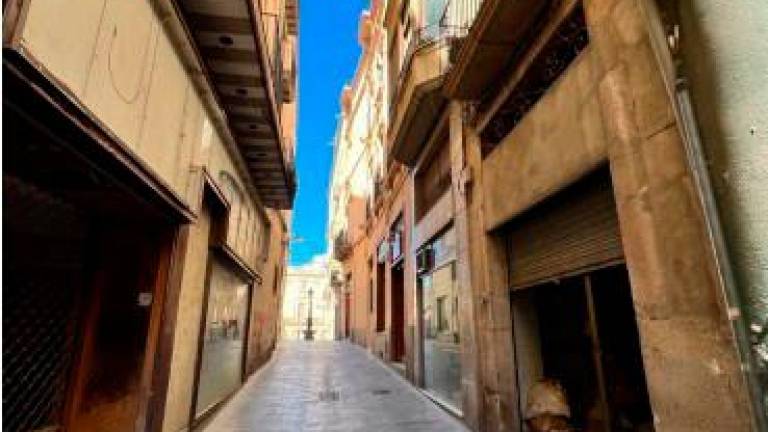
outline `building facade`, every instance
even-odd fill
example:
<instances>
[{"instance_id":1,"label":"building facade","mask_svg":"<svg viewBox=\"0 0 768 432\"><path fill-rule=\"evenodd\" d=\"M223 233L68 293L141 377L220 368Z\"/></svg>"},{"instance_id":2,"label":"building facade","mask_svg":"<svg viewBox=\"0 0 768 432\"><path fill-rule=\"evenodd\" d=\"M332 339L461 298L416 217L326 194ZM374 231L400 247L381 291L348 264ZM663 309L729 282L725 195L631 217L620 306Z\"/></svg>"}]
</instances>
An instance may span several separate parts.
<instances>
[{"instance_id":1,"label":"building facade","mask_svg":"<svg viewBox=\"0 0 768 432\"><path fill-rule=\"evenodd\" d=\"M381 7L386 44L386 131L382 196L374 201L373 217L342 207L331 208L332 216L366 221L349 248L336 250L342 271L335 281L347 298L359 297L367 308L355 308L341 333L391 364L433 400L462 417L475 431L527 431L537 383L556 381L567 395L569 424L579 430L749 431L765 429L764 314L759 313L766 289L756 282L767 273L754 266L766 249L761 244L760 173L748 167L765 159L752 141L760 136L764 101L745 105L752 130L737 116L717 117L719 99L707 97L707 82L732 99L755 78L739 55L722 52L734 36L714 31L714 2L633 0L552 1L392 0ZM710 62L732 54L740 83L725 82L728 69L702 69L698 40L711 44ZM762 29L747 26L737 40L761 43ZM740 131L724 135L737 143L721 149L723 131ZM691 94L682 91L680 76L689 78ZM731 121L716 129L711 118ZM765 13L766 7L753 5L753 14ZM356 196L365 203L373 196ZM728 174L741 181L728 183ZM357 248L365 258L354 258Z\"/></svg>"},{"instance_id":2,"label":"building facade","mask_svg":"<svg viewBox=\"0 0 768 432\"><path fill-rule=\"evenodd\" d=\"M314 340L329 341L335 339L335 302L331 290L327 259L323 257L319 257L302 266L289 266L287 270L283 292L281 324L282 328L280 337L284 340Z\"/></svg>"},{"instance_id":3,"label":"building facade","mask_svg":"<svg viewBox=\"0 0 768 432\"><path fill-rule=\"evenodd\" d=\"M377 195L380 191L384 176L384 130L386 123L384 96L384 46L382 20L382 8L380 2L373 2L371 10L360 16L358 40L363 49L356 73L351 83L344 88L340 100L341 107L334 144L333 169L330 182L328 239L330 260L331 282L337 306L337 338L347 337L367 345L370 341L372 288L371 248L367 239L372 229Z\"/></svg>"},{"instance_id":4,"label":"building facade","mask_svg":"<svg viewBox=\"0 0 768 432\"><path fill-rule=\"evenodd\" d=\"M4 157L3 175L5 251L3 378L4 430L170 431L191 430L240 387L243 380L270 357L279 333L279 316L290 212L296 185L293 162L295 136L297 5L295 1L35 1L3 1Z\"/></svg>"}]
</instances>

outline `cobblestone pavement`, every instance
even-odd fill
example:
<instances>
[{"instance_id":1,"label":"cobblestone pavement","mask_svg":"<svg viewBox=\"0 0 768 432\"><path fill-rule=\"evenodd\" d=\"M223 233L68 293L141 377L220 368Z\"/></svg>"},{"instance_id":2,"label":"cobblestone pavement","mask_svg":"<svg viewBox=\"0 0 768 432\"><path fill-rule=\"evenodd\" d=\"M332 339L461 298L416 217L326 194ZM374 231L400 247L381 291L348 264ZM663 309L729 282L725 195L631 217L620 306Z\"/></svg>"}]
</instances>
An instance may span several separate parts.
<instances>
[{"instance_id":1,"label":"cobblestone pavement","mask_svg":"<svg viewBox=\"0 0 768 432\"><path fill-rule=\"evenodd\" d=\"M345 342L282 342L275 353L275 358L252 377L236 395L227 403L205 428L205 432L267 431L271 432L336 431L394 432L399 431L468 431L459 421L438 407L404 380L361 349Z\"/></svg>"}]
</instances>

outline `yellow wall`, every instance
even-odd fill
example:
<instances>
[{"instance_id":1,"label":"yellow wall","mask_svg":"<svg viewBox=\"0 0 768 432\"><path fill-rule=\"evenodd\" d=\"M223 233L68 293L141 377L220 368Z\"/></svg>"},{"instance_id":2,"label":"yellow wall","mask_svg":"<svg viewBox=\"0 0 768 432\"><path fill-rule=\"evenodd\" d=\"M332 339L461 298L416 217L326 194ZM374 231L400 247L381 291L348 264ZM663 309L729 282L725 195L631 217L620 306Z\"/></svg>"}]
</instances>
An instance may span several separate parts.
<instances>
[{"instance_id":1,"label":"yellow wall","mask_svg":"<svg viewBox=\"0 0 768 432\"><path fill-rule=\"evenodd\" d=\"M208 165L208 170L224 191L239 190L228 194L232 206L228 244L254 268L258 265L260 239L265 235L265 218L256 211L258 205L247 192L245 185L248 180L239 175L236 163L216 129L160 21L148 1L94 0L46 0L31 2L21 40L25 53L39 63L110 131L192 207L193 199L187 192L191 187L191 168L196 165ZM222 179L221 171L227 172L237 185L234 189Z\"/></svg>"},{"instance_id":2,"label":"yellow wall","mask_svg":"<svg viewBox=\"0 0 768 432\"><path fill-rule=\"evenodd\" d=\"M267 357L277 335L280 289L274 290L275 273L283 273L285 257L285 228L283 220L290 214L262 208L260 201L247 187L251 180L237 168L243 166L241 156L231 152L217 127L164 26L149 0L34 0L30 3L20 42L24 55L37 64L86 111L95 118L132 153L145 164L199 216L190 229L184 266L163 431L177 431L185 428L192 400L192 389L205 281L211 215L199 208L202 188L199 168L204 166L230 202L229 228L227 242L235 252L261 275L263 284L254 288L248 367L250 372ZM291 119L290 131L283 131L292 138L294 123Z\"/></svg>"},{"instance_id":3,"label":"yellow wall","mask_svg":"<svg viewBox=\"0 0 768 432\"><path fill-rule=\"evenodd\" d=\"M191 226L186 254L177 314L177 322L174 339L174 350L171 361L172 367L170 371L163 431L175 431L183 429L187 423L190 411L194 378L203 301L205 286L206 268L211 220L209 213L203 208L196 224Z\"/></svg>"}]
</instances>

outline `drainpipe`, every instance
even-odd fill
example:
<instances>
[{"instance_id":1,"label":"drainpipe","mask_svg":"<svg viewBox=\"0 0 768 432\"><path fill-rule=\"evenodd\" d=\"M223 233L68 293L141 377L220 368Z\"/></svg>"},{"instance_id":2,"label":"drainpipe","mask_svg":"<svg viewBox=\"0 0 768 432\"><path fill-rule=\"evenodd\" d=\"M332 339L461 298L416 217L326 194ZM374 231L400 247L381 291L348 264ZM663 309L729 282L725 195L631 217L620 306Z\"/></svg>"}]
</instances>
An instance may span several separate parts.
<instances>
[{"instance_id":1,"label":"drainpipe","mask_svg":"<svg viewBox=\"0 0 768 432\"><path fill-rule=\"evenodd\" d=\"M699 203L703 211L707 233L712 246L723 299L736 343L744 378L750 394L753 416L753 426L760 431L768 431L768 426L756 359L753 355L753 348L742 306L742 299L737 287L733 264L729 256L721 218L718 211L716 197L713 189L705 153L691 98L688 79L679 68L679 24L675 22L671 34L663 29L661 18L655 0L639 0L649 33L651 45L660 67L669 94L673 102L676 119L679 125L689 171L691 175Z\"/></svg>"}]
</instances>

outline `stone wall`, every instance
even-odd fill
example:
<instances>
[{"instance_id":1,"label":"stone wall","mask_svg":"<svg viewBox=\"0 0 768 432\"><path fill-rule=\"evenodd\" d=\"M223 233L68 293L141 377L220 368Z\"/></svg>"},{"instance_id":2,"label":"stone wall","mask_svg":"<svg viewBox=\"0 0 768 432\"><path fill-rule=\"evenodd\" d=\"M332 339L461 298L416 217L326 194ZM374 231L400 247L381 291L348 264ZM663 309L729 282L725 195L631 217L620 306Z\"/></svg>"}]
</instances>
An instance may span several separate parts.
<instances>
[{"instance_id":1,"label":"stone wall","mask_svg":"<svg viewBox=\"0 0 768 432\"><path fill-rule=\"evenodd\" d=\"M483 430L517 430L520 423L514 379L514 362L504 246L494 234L482 235L562 188L607 157L611 170L627 266L629 270L649 390L657 431L748 431L752 428L744 383L726 310L701 207L689 174L680 135L668 95L651 48L648 33L636 0L585 0L590 45L502 143L484 160L476 153L480 143L477 133L468 127L465 147L472 183L468 196L470 252L473 269L483 268L481 287L475 287L481 357ZM486 226L472 225L482 219Z\"/></svg>"}]
</instances>

